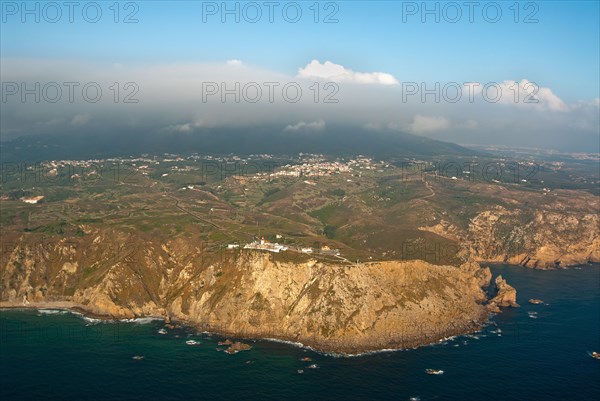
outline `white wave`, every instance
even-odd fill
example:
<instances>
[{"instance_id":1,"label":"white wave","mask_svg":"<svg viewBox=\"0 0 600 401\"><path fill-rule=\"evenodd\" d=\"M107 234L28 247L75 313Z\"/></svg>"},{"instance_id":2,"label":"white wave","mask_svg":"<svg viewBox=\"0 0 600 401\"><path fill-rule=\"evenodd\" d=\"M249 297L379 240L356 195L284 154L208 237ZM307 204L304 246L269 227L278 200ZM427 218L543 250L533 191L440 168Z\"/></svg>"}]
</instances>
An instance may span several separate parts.
<instances>
[{"instance_id":1,"label":"white wave","mask_svg":"<svg viewBox=\"0 0 600 401\"><path fill-rule=\"evenodd\" d=\"M82 319L89 323L86 326L93 325L104 323L114 323L114 321L112 320L101 319L84 316L82 314Z\"/></svg>"},{"instance_id":2,"label":"white wave","mask_svg":"<svg viewBox=\"0 0 600 401\"><path fill-rule=\"evenodd\" d=\"M65 314L69 313L70 312L66 310L54 309L38 309L38 313L39 313L43 315Z\"/></svg>"},{"instance_id":3,"label":"white wave","mask_svg":"<svg viewBox=\"0 0 600 401\"><path fill-rule=\"evenodd\" d=\"M162 318L154 317L138 317L140 318L125 319L121 319L118 321L127 323L144 324L148 324L154 321L160 321L164 320Z\"/></svg>"},{"instance_id":4,"label":"white wave","mask_svg":"<svg viewBox=\"0 0 600 401\"><path fill-rule=\"evenodd\" d=\"M47 315L68 314L72 314L81 318L86 321L88 326L101 323L113 323L120 322L127 323L144 324L148 324L154 321L162 321L163 318L154 316L148 317L141 317L129 319L121 319L117 320L113 319L99 318L90 317L80 312L71 309L49 308L37 308L38 316ZM28 310L28 308L20 308L24 310Z\"/></svg>"},{"instance_id":5,"label":"white wave","mask_svg":"<svg viewBox=\"0 0 600 401\"><path fill-rule=\"evenodd\" d=\"M471 339L479 340L480 338L480 336L479 335L471 334L467 334L463 336Z\"/></svg>"},{"instance_id":6,"label":"white wave","mask_svg":"<svg viewBox=\"0 0 600 401\"><path fill-rule=\"evenodd\" d=\"M274 338L262 338L262 340L273 342L281 343L294 346L299 348L303 348L312 349L311 347L307 346L302 343L285 340Z\"/></svg>"},{"instance_id":7,"label":"white wave","mask_svg":"<svg viewBox=\"0 0 600 401\"><path fill-rule=\"evenodd\" d=\"M456 340L461 336L450 336L441 339L437 342L419 346L403 348L385 348L377 350L355 353L329 352L320 351L302 343L274 338L261 338L261 340L280 343L312 351L319 354L336 358L349 358L360 357L385 353L398 352L411 350L415 350L421 347L431 347L443 345L449 345L449 342ZM469 343L465 341L462 344L466 345Z\"/></svg>"},{"instance_id":8,"label":"white wave","mask_svg":"<svg viewBox=\"0 0 600 401\"><path fill-rule=\"evenodd\" d=\"M354 354L342 353L330 352L326 352L320 351L302 343L274 338L261 338L260 340L268 341L273 342L280 343L293 346L299 348L312 351L316 353L337 358L342 357L356 357L374 354L377 353L398 351L395 349L385 349Z\"/></svg>"},{"instance_id":9,"label":"white wave","mask_svg":"<svg viewBox=\"0 0 600 401\"><path fill-rule=\"evenodd\" d=\"M360 357L379 354L382 353L387 353L403 351L411 349L416 349L417 347L413 348L405 348L407 349L399 348L385 348L383 349L364 352L354 354L336 353L325 353L325 355L327 355L335 357Z\"/></svg>"}]
</instances>

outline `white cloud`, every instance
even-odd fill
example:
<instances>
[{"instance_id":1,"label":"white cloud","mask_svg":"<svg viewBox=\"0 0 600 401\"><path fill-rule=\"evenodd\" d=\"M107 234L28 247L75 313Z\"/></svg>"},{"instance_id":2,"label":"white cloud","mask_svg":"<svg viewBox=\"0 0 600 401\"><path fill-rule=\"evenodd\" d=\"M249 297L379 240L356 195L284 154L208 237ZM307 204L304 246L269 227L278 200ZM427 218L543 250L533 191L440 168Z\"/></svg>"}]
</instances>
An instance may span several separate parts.
<instances>
[{"instance_id":1,"label":"white cloud","mask_svg":"<svg viewBox=\"0 0 600 401\"><path fill-rule=\"evenodd\" d=\"M192 122L188 122L180 124L169 125L169 126L163 128L161 131L166 132L175 132L188 133L193 132L195 128L199 128L205 126L203 120L197 119Z\"/></svg>"},{"instance_id":2,"label":"white cloud","mask_svg":"<svg viewBox=\"0 0 600 401\"><path fill-rule=\"evenodd\" d=\"M193 129L193 125L190 123L186 123L184 124L180 124L173 126L173 131L182 132L191 132Z\"/></svg>"},{"instance_id":3,"label":"white cloud","mask_svg":"<svg viewBox=\"0 0 600 401\"><path fill-rule=\"evenodd\" d=\"M341 65L326 61L322 63L315 59L303 68L299 68L298 77L305 78L319 78L331 80L335 82L345 81L366 84L396 85L400 82L392 75L387 73L377 72L364 73L362 72L355 72Z\"/></svg>"},{"instance_id":4,"label":"white cloud","mask_svg":"<svg viewBox=\"0 0 600 401\"><path fill-rule=\"evenodd\" d=\"M425 116L420 114L414 115L413 122L409 126L409 130L413 133L418 134L434 132L448 129L450 128L450 124L449 120L444 117L440 116Z\"/></svg>"},{"instance_id":5,"label":"white cloud","mask_svg":"<svg viewBox=\"0 0 600 401\"><path fill-rule=\"evenodd\" d=\"M85 113L86 114L79 114L74 116L71 120L70 124L74 126L81 126L87 124L90 120L91 116L89 114Z\"/></svg>"},{"instance_id":6,"label":"white cloud","mask_svg":"<svg viewBox=\"0 0 600 401\"><path fill-rule=\"evenodd\" d=\"M600 108L600 98L592 98L594 99L586 100L581 100L576 102L569 105L570 111L582 109L593 110Z\"/></svg>"},{"instance_id":7,"label":"white cloud","mask_svg":"<svg viewBox=\"0 0 600 401\"><path fill-rule=\"evenodd\" d=\"M243 65L242 61L238 59L232 59L227 61L227 65L234 66L239 66Z\"/></svg>"},{"instance_id":8,"label":"white cloud","mask_svg":"<svg viewBox=\"0 0 600 401\"><path fill-rule=\"evenodd\" d=\"M295 124L291 125L287 125L284 130L289 132L306 131L322 131L325 127L325 122L321 119L316 121L306 123L308 122L301 121Z\"/></svg>"},{"instance_id":9,"label":"white cloud","mask_svg":"<svg viewBox=\"0 0 600 401\"><path fill-rule=\"evenodd\" d=\"M596 98L567 103L548 88L542 87L537 92L538 103L514 103L514 89L518 87L521 101L531 88L529 80L497 81L503 91L503 103L493 104L485 101L481 95L482 85L474 89L474 102L469 101L468 91L464 90L461 100L451 104L444 101L437 103L430 97L423 103L420 95L410 96L408 102L403 101L402 85L374 85L349 84L333 96L340 101L334 105L321 102L330 91L322 90L318 104L310 87L315 79L304 79L243 63L236 67L224 60L218 63L181 63L119 66L51 60L3 58L0 63L6 81L27 82L30 87L32 82L98 82L108 94L98 103L85 102L77 90L74 104L68 103L64 88L62 101L53 104L28 102L24 104L16 94L3 104L0 122L0 138L7 139L23 134L43 134L49 132L88 130L106 130L116 127L141 127L153 131L195 134L202 127L276 126L287 133L302 132L324 133L328 128L340 125L363 127L370 130L410 132L453 142L474 143L500 143L528 146L536 143L541 147L564 147L597 148L600 101ZM331 77L357 82L363 76L333 63L313 61L299 72L301 76L317 75ZM261 101L251 104L242 98L238 104L230 94L224 103L221 90L223 84L229 89L234 88L237 81L243 88L246 83L257 82L263 91ZM128 82L133 76L141 91L134 96L140 104L115 103L108 89L114 82ZM297 82L302 88L303 97L296 103L291 103L282 96L282 89L287 82ZM207 82L217 83L219 91L204 101L203 84ZM280 85L273 87L273 102L269 102L270 93L264 82L275 82Z\"/></svg>"},{"instance_id":10,"label":"white cloud","mask_svg":"<svg viewBox=\"0 0 600 401\"><path fill-rule=\"evenodd\" d=\"M479 123L477 121L470 119L456 125L457 128L463 129L467 129L471 130L476 129L479 127Z\"/></svg>"},{"instance_id":11,"label":"white cloud","mask_svg":"<svg viewBox=\"0 0 600 401\"><path fill-rule=\"evenodd\" d=\"M523 78L521 81L508 80L498 83L489 83L485 89L485 85L478 83L470 83L465 86L465 93L477 93L477 96L481 95L485 101L492 103L496 103L508 105L512 104L518 107L527 108L531 108L540 111L554 111L563 112L569 110L569 106L547 87L541 87L536 83Z\"/></svg>"},{"instance_id":12,"label":"white cloud","mask_svg":"<svg viewBox=\"0 0 600 401\"><path fill-rule=\"evenodd\" d=\"M410 132L415 134L430 133L438 131L458 129L459 130L475 130L479 128L479 124L476 120L469 119L459 123L453 123L445 117L439 116L425 116L420 114L416 114L411 123L393 121L386 124L378 122L369 122L363 125L364 129L372 131L379 131L386 130L404 132Z\"/></svg>"}]
</instances>

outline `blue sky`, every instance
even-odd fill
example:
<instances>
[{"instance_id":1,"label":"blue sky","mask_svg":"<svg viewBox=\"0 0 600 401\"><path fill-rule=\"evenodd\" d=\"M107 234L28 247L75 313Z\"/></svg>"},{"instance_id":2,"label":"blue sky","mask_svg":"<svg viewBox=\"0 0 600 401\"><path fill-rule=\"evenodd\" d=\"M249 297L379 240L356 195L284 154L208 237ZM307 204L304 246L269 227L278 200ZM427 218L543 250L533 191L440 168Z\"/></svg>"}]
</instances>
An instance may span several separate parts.
<instances>
[{"instance_id":1,"label":"blue sky","mask_svg":"<svg viewBox=\"0 0 600 401\"><path fill-rule=\"evenodd\" d=\"M91 2L77 2L71 24L67 6L58 1L62 15L55 23L49 22L57 12L45 2L26 2L28 9L39 8L39 24L34 13L24 15L23 2L3 1L0 46L2 82L99 81L107 95L113 82L135 81L139 87L140 105L74 103L36 104L21 101L18 93L2 105L1 138L60 130L83 130L121 122L125 127L135 126L158 131L178 130L188 132L207 127L231 124L266 124L320 130L342 123L351 123L362 129L401 131L459 143L503 144L584 150L598 149L600 94L600 9L598 1L476 2L471 18L468 2L336 1L274 1L273 23L269 21L268 1L228 2L226 8L239 9L240 22L231 14L223 15L223 2L181 1L119 2L118 20L115 24L115 0L98 1L102 14L94 24L84 18L83 7L88 7L87 19L97 16ZM200 99L204 82L275 82L303 81L306 96L297 104L249 103L222 102L217 94L210 105ZM411 82L422 84L480 82L477 105L461 99L460 103L423 101L418 95L403 103L404 84ZM315 81L339 84L339 104L311 104L310 87ZM482 101L482 88L488 82L504 88L500 103ZM536 105L524 102L531 82L538 88ZM254 24L244 19L256 16L250 3L258 7L263 15ZM303 12L297 23L288 22L295 17L295 6ZM511 89L519 86L519 101L513 101ZM133 11L135 23L122 22ZM335 24L323 22L334 11ZM320 13L315 24L315 3ZM438 12L424 14L424 7Z\"/></svg>"},{"instance_id":2,"label":"blue sky","mask_svg":"<svg viewBox=\"0 0 600 401\"><path fill-rule=\"evenodd\" d=\"M75 9L75 24L68 23L66 13L57 24L45 22L42 15L41 23L21 23L18 16L7 15L2 27L2 57L34 57L127 63L153 63L215 61L238 59L255 66L291 74L314 59L329 60L357 71L385 71L405 81L492 81L527 78L549 88L568 101L598 97L599 6L597 1L573 2L536 2L540 9L535 12L538 23L514 23L513 1L499 3L503 13L499 23L488 23L476 7L473 24L468 22L467 8L459 1L463 15L457 23L446 22L441 14L444 3L440 3L440 23L436 23L433 15L427 15L426 24L420 21L420 11L403 19L403 9L409 2L379 1L351 1L335 2L339 8L335 15L339 23L313 23L312 1L300 2L304 14L297 24L287 23L275 8L275 23L268 23L267 8L261 6L263 17L256 23L236 22L228 15L228 23L221 23L220 14L207 16L207 23L202 21L203 1L147 1L135 2L140 7L135 16L140 22L131 24L113 23L113 11L107 8L114 2L102 2L103 16L98 24L87 23ZM521 1L519 21L535 10ZM321 19L334 8L323 9L328 2L321 2ZM121 10L120 19L134 9ZM32 22L34 16L26 16Z\"/></svg>"}]
</instances>

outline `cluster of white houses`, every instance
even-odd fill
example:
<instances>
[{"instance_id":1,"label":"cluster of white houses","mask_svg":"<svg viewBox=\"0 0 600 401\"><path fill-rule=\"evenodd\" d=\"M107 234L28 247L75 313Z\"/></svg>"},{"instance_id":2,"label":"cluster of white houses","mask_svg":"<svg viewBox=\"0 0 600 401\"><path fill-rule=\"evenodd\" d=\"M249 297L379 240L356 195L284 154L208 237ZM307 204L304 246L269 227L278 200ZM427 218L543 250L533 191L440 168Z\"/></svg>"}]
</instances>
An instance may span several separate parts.
<instances>
[{"instance_id":1,"label":"cluster of white houses","mask_svg":"<svg viewBox=\"0 0 600 401\"><path fill-rule=\"evenodd\" d=\"M285 251L289 249L287 246L276 243L271 243L263 238L259 241L254 241L245 245L243 249L248 249L263 250L271 252L279 253L281 251Z\"/></svg>"},{"instance_id":2,"label":"cluster of white houses","mask_svg":"<svg viewBox=\"0 0 600 401\"><path fill-rule=\"evenodd\" d=\"M302 247L288 246L277 243L272 243L262 238L259 240L253 241L243 246L243 249L259 250L277 253L290 250L291 251L308 254L320 254L336 256L340 254L339 249L332 249L327 246L323 246L319 250L311 247ZM228 244L228 249L235 249L239 248L239 244Z\"/></svg>"}]
</instances>

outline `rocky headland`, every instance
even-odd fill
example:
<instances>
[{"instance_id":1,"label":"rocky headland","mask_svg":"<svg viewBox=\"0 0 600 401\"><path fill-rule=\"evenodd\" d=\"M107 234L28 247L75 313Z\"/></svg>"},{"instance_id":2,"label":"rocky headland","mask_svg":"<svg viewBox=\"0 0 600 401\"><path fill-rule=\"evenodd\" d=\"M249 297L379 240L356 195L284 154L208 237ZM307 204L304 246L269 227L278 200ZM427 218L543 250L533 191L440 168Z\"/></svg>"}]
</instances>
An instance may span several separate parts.
<instances>
[{"instance_id":1,"label":"rocky headland","mask_svg":"<svg viewBox=\"0 0 600 401\"><path fill-rule=\"evenodd\" d=\"M98 244L124 240L118 234L81 237L79 245L61 240L44 247L22 240L6 256L1 264L2 290L0 307L21 306L26 302L31 306L77 308L88 313L113 318L156 316L193 325L201 329L239 338L272 338L302 343L321 351L355 353L391 348L407 348L435 342L445 337L477 331L489 316L488 298L484 289L490 284L491 272L475 263L465 263L460 266L433 265L422 261L378 262L359 264L337 264L309 259L299 262L274 260L270 255L254 251L237 251L216 256L203 253L188 241L177 239L162 243L133 239L142 251L121 259L110 258L102 246L84 246L84 241ZM499 306L515 306L514 290L501 277L495 281L499 293L492 301Z\"/></svg>"}]
</instances>

